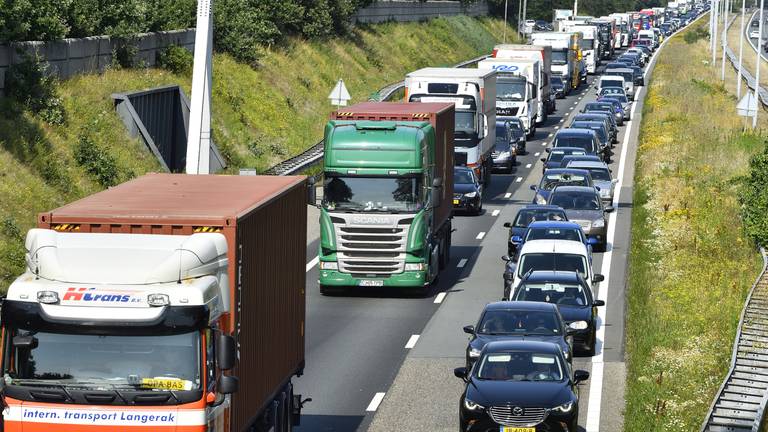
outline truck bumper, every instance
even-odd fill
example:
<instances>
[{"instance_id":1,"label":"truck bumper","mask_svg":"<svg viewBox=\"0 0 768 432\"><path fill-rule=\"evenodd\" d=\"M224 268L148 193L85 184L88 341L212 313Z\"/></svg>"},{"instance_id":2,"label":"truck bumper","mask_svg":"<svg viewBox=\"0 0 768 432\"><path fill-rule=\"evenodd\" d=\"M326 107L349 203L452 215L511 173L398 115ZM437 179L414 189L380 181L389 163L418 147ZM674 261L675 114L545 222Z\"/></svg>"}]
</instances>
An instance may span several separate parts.
<instances>
[{"instance_id":1,"label":"truck bumper","mask_svg":"<svg viewBox=\"0 0 768 432\"><path fill-rule=\"evenodd\" d=\"M428 284L426 271L407 271L384 278L360 278L354 277L350 274L337 271L327 270L320 270L318 283L325 286L344 287L354 287L361 286L362 281L362 286L397 287L401 288L414 287L423 287Z\"/></svg>"}]
</instances>

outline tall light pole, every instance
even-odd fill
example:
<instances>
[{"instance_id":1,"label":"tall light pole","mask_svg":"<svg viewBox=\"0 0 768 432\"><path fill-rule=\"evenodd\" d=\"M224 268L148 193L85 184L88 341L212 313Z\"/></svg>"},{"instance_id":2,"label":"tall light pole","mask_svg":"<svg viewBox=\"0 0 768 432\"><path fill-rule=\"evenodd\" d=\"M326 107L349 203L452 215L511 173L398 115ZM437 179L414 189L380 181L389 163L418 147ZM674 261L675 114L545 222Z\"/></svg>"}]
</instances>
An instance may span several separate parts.
<instances>
[{"instance_id":1,"label":"tall light pole","mask_svg":"<svg viewBox=\"0 0 768 432\"><path fill-rule=\"evenodd\" d=\"M710 0L710 13L709 23L710 47L710 51L714 51L714 41L715 37L714 30L714 18L715 0Z\"/></svg>"},{"instance_id":2,"label":"tall light pole","mask_svg":"<svg viewBox=\"0 0 768 432\"><path fill-rule=\"evenodd\" d=\"M523 30L522 15L522 10L523 0L518 0L518 23L517 28L518 34L522 35L524 28Z\"/></svg>"},{"instance_id":3,"label":"tall light pole","mask_svg":"<svg viewBox=\"0 0 768 432\"><path fill-rule=\"evenodd\" d=\"M507 19L508 5L508 0L505 0L504 20L505 24L504 25L503 39L503 43L506 43L506 38L508 23Z\"/></svg>"},{"instance_id":4,"label":"tall light pole","mask_svg":"<svg viewBox=\"0 0 768 432\"><path fill-rule=\"evenodd\" d=\"M760 0L759 19L759 28L758 30L759 34L756 52L756 63L755 86L755 94L754 94L756 106L755 113L753 119L753 129L756 128L759 109L759 91L760 87L761 53L763 37L764 9L764 0Z\"/></svg>"},{"instance_id":5,"label":"tall light pole","mask_svg":"<svg viewBox=\"0 0 768 432\"><path fill-rule=\"evenodd\" d=\"M728 20L729 4L730 0L725 0L723 20L722 41L722 47L723 55L721 61L721 81L724 81L725 77L725 65L727 40Z\"/></svg>"},{"instance_id":6,"label":"tall light pole","mask_svg":"<svg viewBox=\"0 0 768 432\"><path fill-rule=\"evenodd\" d=\"M211 132L211 93L212 77L213 21L212 6L213 0L198 0L197 16L191 98L186 161L186 174L209 174L209 167Z\"/></svg>"},{"instance_id":7,"label":"tall light pole","mask_svg":"<svg viewBox=\"0 0 768 432\"><path fill-rule=\"evenodd\" d=\"M741 98L742 72L743 43L744 36L745 12L746 0L742 0L741 20L740 29L739 54L739 58L737 72L737 98Z\"/></svg>"},{"instance_id":8,"label":"tall light pole","mask_svg":"<svg viewBox=\"0 0 768 432\"><path fill-rule=\"evenodd\" d=\"M715 0L714 14L713 27L713 31L711 35L712 37L712 44L713 48L712 53L712 63L713 67L716 63L717 47L717 38L718 24L719 14L720 0Z\"/></svg>"}]
</instances>

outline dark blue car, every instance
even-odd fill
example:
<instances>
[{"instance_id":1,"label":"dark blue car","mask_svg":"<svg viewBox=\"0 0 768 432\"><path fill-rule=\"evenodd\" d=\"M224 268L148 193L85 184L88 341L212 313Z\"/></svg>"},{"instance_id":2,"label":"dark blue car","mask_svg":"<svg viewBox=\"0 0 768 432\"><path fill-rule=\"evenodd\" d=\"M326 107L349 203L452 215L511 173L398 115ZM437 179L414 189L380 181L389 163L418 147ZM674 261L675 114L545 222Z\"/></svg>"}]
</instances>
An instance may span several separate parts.
<instances>
[{"instance_id":1,"label":"dark blue car","mask_svg":"<svg viewBox=\"0 0 768 432\"><path fill-rule=\"evenodd\" d=\"M572 155L579 155L588 154L583 147L560 147L552 149L547 149L548 153L548 157L540 159L544 162L543 171L544 172L550 169L560 168L562 165L562 160L565 156Z\"/></svg>"},{"instance_id":2,"label":"dark blue car","mask_svg":"<svg viewBox=\"0 0 768 432\"><path fill-rule=\"evenodd\" d=\"M551 191L557 186L561 185L594 187L589 171L581 169L567 168L555 168L553 169L547 169L541 179L539 185L531 185L531 188L535 193L531 203L542 205L547 204Z\"/></svg>"},{"instance_id":3,"label":"dark blue car","mask_svg":"<svg viewBox=\"0 0 768 432\"><path fill-rule=\"evenodd\" d=\"M552 240L562 240L577 241L583 243L591 252L591 245L596 244L597 238L588 238L578 223L567 221L538 221L530 224L524 235L513 240L518 240L518 251L526 241L543 239Z\"/></svg>"},{"instance_id":4,"label":"dark blue car","mask_svg":"<svg viewBox=\"0 0 768 432\"><path fill-rule=\"evenodd\" d=\"M568 221L565 210L558 206L546 205L527 205L520 209L512 222L505 222L503 226L509 229L508 246L508 254L513 257L516 253L517 245L512 239L516 236L521 237L525 232L529 224L535 221L551 220Z\"/></svg>"}]
</instances>

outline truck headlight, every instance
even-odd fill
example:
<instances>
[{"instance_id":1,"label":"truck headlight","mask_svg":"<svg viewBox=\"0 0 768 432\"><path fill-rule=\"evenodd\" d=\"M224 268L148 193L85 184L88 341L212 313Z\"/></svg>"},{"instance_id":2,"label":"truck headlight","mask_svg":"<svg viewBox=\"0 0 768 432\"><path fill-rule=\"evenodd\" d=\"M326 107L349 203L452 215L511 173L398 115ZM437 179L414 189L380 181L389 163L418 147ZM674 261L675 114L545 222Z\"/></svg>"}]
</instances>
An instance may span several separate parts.
<instances>
[{"instance_id":1,"label":"truck headlight","mask_svg":"<svg viewBox=\"0 0 768 432\"><path fill-rule=\"evenodd\" d=\"M464 196L468 198L473 198L477 196L477 192L475 191L467 193L464 194Z\"/></svg>"},{"instance_id":2,"label":"truck headlight","mask_svg":"<svg viewBox=\"0 0 768 432\"><path fill-rule=\"evenodd\" d=\"M328 262L320 261L319 266L321 270L338 270L338 262Z\"/></svg>"},{"instance_id":3,"label":"truck headlight","mask_svg":"<svg viewBox=\"0 0 768 432\"><path fill-rule=\"evenodd\" d=\"M588 323L585 321L574 321L568 325L568 327L574 330L584 330L588 328Z\"/></svg>"},{"instance_id":4,"label":"truck headlight","mask_svg":"<svg viewBox=\"0 0 768 432\"><path fill-rule=\"evenodd\" d=\"M572 410L574 405L573 401L570 401L566 403L556 407L551 410L558 413L568 413Z\"/></svg>"},{"instance_id":5,"label":"truck headlight","mask_svg":"<svg viewBox=\"0 0 768 432\"><path fill-rule=\"evenodd\" d=\"M470 400L465 398L464 405L465 408L471 411L479 411L484 409L485 408L481 405L476 403Z\"/></svg>"},{"instance_id":6,"label":"truck headlight","mask_svg":"<svg viewBox=\"0 0 768 432\"><path fill-rule=\"evenodd\" d=\"M405 266L405 271L423 271L425 268L425 264L423 263L406 263Z\"/></svg>"},{"instance_id":7,"label":"truck headlight","mask_svg":"<svg viewBox=\"0 0 768 432\"><path fill-rule=\"evenodd\" d=\"M481 350L475 348L471 348L469 352L469 357L472 358L477 358L480 356L481 352Z\"/></svg>"},{"instance_id":8,"label":"truck headlight","mask_svg":"<svg viewBox=\"0 0 768 432\"><path fill-rule=\"evenodd\" d=\"M605 226L605 222L603 219L600 219L593 221L592 226L594 228L601 228Z\"/></svg>"}]
</instances>

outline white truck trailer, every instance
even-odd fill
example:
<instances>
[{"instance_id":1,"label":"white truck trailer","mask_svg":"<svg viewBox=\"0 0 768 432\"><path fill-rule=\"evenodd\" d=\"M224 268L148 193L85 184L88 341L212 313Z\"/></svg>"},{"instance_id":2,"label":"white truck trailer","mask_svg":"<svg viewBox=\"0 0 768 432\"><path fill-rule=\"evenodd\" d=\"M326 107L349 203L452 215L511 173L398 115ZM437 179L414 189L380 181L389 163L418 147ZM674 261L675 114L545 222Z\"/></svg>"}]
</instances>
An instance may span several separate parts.
<instances>
[{"instance_id":1,"label":"white truck trailer","mask_svg":"<svg viewBox=\"0 0 768 432\"><path fill-rule=\"evenodd\" d=\"M519 59L506 59L490 58L478 62L478 69L488 69L497 71L496 94L496 116L499 120L512 117L518 117L522 122L528 137L532 137L535 132L537 120L543 102L541 98L542 94L538 91L542 65L539 60Z\"/></svg>"}]
</instances>

